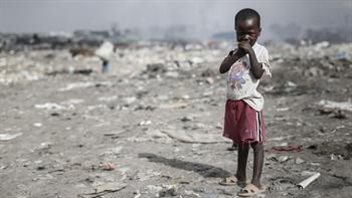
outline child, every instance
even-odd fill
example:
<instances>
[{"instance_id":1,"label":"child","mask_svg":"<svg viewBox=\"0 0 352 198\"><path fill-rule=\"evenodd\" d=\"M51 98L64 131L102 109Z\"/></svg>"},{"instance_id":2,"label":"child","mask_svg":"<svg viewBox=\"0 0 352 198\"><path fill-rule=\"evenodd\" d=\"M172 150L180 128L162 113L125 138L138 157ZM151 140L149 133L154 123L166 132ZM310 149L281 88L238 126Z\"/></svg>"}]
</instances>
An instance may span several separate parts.
<instances>
[{"instance_id":1,"label":"child","mask_svg":"<svg viewBox=\"0 0 352 198\"><path fill-rule=\"evenodd\" d=\"M110 66L111 67L109 62L110 62L111 57L114 52L115 51L114 46L111 42L106 41L104 42L103 42L99 48L95 51L95 55L101 59L102 63L102 73L106 73L110 70Z\"/></svg>"},{"instance_id":2,"label":"child","mask_svg":"<svg viewBox=\"0 0 352 198\"><path fill-rule=\"evenodd\" d=\"M237 194L240 196L251 196L265 191L260 181L263 166L264 154L263 143L265 139L265 129L262 110L264 103L264 98L257 90L260 79L264 73L271 76L269 68L269 57L267 49L256 42L261 33L260 20L260 15L253 9L246 8L239 11L235 17L235 28L238 45L236 49L231 51L221 64L219 69L220 73L224 73L228 72L227 85L227 99L225 112L224 131L223 136L229 138L234 142L238 144L238 160L237 173L233 176L224 179L220 184L224 185L247 185ZM250 183L246 184L246 167L249 149L251 146L254 151L253 176Z\"/></svg>"}]
</instances>

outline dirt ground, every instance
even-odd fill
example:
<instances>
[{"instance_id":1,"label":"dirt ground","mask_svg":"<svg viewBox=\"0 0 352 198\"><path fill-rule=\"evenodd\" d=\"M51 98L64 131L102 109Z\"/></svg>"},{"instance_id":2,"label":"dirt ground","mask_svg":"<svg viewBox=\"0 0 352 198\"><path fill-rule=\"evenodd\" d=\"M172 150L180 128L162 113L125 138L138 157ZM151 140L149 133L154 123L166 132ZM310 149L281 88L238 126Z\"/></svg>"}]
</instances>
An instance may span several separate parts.
<instances>
[{"instance_id":1,"label":"dirt ground","mask_svg":"<svg viewBox=\"0 0 352 198\"><path fill-rule=\"evenodd\" d=\"M235 173L237 152L226 150L232 143L221 137L225 99L225 75L218 74L218 67L222 57L226 54L226 49L193 49L182 50L163 46L159 49L146 47L118 50L112 63L112 70L107 74L100 73L100 63L98 59L87 57L71 58L67 51L35 51L12 54L1 54L0 117L0 198L54 198L85 197L126 198L150 197L217 198L235 197L240 187L228 187L217 184L224 177ZM267 192L256 197L297 197L304 198L337 197L352 198L352 121L351 106L352 64L351 59L334 58L331 51L342 46L319 48L279 48L272 46L269 50L273 56L271 61L273 77L262 81L259 91L265 95L265 118L267 135L263 181L267 188ZM305 189L298 189L295 185L317 171L322 175ZM327 54L308 57L306 52L310 50L319 50ZM251 153L247 175L251 177L252 155ZM292 148L291 152L280 149Z\"/></svg>"}]
</instances>

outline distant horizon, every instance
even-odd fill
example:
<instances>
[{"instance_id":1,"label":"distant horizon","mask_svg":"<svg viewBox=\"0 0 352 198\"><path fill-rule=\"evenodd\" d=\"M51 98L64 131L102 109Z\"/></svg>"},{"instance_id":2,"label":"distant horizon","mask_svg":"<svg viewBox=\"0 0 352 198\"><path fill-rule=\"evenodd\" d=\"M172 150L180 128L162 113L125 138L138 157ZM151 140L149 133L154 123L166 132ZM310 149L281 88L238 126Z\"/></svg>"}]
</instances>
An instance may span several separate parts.
<instances>
[{"instance_id":1,"label":"distant horizon","mask_svg":"<svg viewBox=\"0 0 352 198\"><path fill-rule=\"evenodd\" d=\"M173 34L172 27L186 27L186 32L182 36L203 39L208 38L217 33L233 31L233 22L234 14L239 10L245 7L251 7L257 10L262 16L262 24L263 30L262 37L270 39L279 36L271 32L272 25L284 26L290 24L295 24L302 29L328 27L352 26L352 1L346 1L342 0L332 1L324 0L320 1L316 0L299 1L289 0L282 1L276 0L269 0L264 2L259 0L243 1L238 1L222 0L214 2L206 0L181 1L171 0L152 0L147 2L142 0L121 0L117 1L109 0L60 0L49 0L45 1L35 0L2 0L0 3L0 32L7 33L41 33L60 32L71 33L77 30L109 30L112 24L122 29L137 29L144 34L143 37L150 38L163 36L164 32L159 31L169 29L166 34Z\"/></svg>"}]
</instances>

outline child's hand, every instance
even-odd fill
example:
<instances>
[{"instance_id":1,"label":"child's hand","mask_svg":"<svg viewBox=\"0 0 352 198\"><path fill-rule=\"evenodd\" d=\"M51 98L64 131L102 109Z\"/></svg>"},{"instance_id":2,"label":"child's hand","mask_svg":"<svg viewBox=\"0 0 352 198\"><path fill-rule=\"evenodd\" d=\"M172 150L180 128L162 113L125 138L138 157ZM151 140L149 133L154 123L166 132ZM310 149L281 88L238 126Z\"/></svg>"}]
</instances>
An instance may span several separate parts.
<instances>
[{"instance_id":1,"label":"child's hand","mask_svg":"<svg viewBox=\"0 0 352 198\"><path fill-rule=\"evenodd\" d=\"M246 54L253 50L252 47L249 42L241 41L243 42L239 42L238 44L238 48L243 50L245 53Z\"/></svg>"},{"instance_id":2,"label":"child's hand","mask_svg":"<svg viewBox=\"0 0 352 198\"><path fill-rule=\"evenodd\" d=\"M238 48L235 52L235 54L233 54L240 58L247 54L244 49L240 48Z\"/></svg>"}]
</instances>

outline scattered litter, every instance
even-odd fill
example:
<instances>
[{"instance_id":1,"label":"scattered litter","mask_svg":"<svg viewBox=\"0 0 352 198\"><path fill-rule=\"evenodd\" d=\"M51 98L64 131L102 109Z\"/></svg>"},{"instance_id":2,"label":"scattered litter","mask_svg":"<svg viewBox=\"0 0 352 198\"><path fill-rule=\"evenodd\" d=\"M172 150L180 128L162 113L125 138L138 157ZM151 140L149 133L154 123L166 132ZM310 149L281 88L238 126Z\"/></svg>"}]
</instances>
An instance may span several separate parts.
<instances>
[{"instance_id":1,"label":"scattered litter","mask_svg":"<svg viewBox=\"0 0 352 198\"><path fill-rule=\"evenodd\" d=\"M79 69L69 70L65 69L63 70L57 70L49 72L46 73L46 75L50 76L54 76L66 74L72 74L85 75L89 75L94 71L91 69Z\"/></svg>"},{"instance_id":2,"label":"scattered litter","mask_svg":"<svg viewBox=\"0 0 352 198\"><path fill-rule=\"evenodd\" d=\"M0 147L3 155L0 169L9 164L3 172L8 172L15 164L42 175L58 170L57 165L65 166L65 170L81 170L78 164L95 164L95 171L88 170L82 179L89 176L93 179L84 182L79 191L90 186L102 186L103 182L128 181L133 189L107 195L98 194L99 190L107 192L114 191L119 187L91 190L86 192L95 192L90 197L112 197L117 196L144 197L169 196L188 197L207 197L225 196L219 188L208 187L215 181L204 179L204 175L218 175L214 167L220 164L215 160L197 164L202 157L211 154L229 155L221 151L232 144L221 137L222 124L222 106L223 98L217 96L225 94L225 83L213 63L218 62L228 45L221 49L208 50L203 44L196 44L201 47L186 47L176 41L172 43L144 43L142 47L137 40L131 48L117 49L117 53L111 55L111 62L117 66L108 77L95 72L99 62L98 58L77 57L73 60L64 46L61 50L45 50L31 50L41 45L25 46L24 51L16 50L7 52L0 40L1 55L0 60L0 84L23 83L19 85L4 86L5 108L3 115L6 119L4 128L17 123L17 129L5 130L0 134L24 132L20 127L32 128L37 136L33 144L23 145L28 151L22 149L20 157L27 157L26 161L6 162L16 149L5 141ZM334 164L344 172L349 161L329 161L333 160L346 160L352 157L351 152L352 145L349 138L351 112L350 88L351 76L351 44L340 45L322 43L315 45L307 44L303 47L290 45L284 51L280 46L267 46L278 48L273 68L276 77L269 82L263 81L259 91L264 93L278 100L268 101L268 127L279 135L269 139L272 149L274 157L267 161L272 175L268 179L281 175L292 176L299 174L303 169L312 170L322 169L329 170ZM134 174L146 160L140 159L141 164L132 164L128 163L134 152L131 141L144 141L141 145L147 149L154 144L160 146L155 152L160 153L163 148L172 145L164 155L168 155L167 164L161 164L163 157L154 159L160 164L150 164L135 177ZM287 191L294 185L296 189L297 179L287 178L275 179L276 188L287 196L294 196ZM143 192L130 193L147 183L160 186L152 196ZM60 141L53 145L45 142L63 135L67 142L73 142L71 150L64 150ZM301 151L306 147L287 145L302 140L311 150L297 154L285 153ZM175 168L191 171L191 175L175 175L167 171ZM159 183L173 183L189 189L183 192L175 187L165 187ZM144 170L160 167L159 171L173 176L165 177ZM86 105L79 105L83 100L67 100L73 97L86 96ZM45 110L51 110L45 115L28 117L33 111L37 114ZM107 84L94 82L102 79L107 79L113 82L110 88ZM210 150L202 144L222 142ZM315 117L318 112L340 120L328 119L324 116ZM69 48L82 45L75 45L76 39L70 39ZM321 186L330 186L328 178L324 178ZM120 166L131 167L131 171L123 172ZM93 46L87 42L81 42L89 48L93 53ZM324 155L314 158L316 162L308 157L313 154ZM125 34L119 31L110 31L106 34ZM228 195L235 196L236 190L230 189ZM33 84L26 81L45 78ZM68 112L60 111L74 108L76 111ZM181 142L192 143L184 148ZM55 127L49 127L51 122L59 124ZM86 152L92 146L96 152ZM63 91L58 94L50 95L58 90ZM200 112L198 116L193 116L192 112ZM290 68L290 76L284 73ZM114 40L114 45L119 45L119 41ZM329 99L319 104L320 99ZM23 42L15 37L15 42ZM320 193L315 188L313 194ZM110 131L114 128L123 131ZM39 165L33 162L40 159ZM79 156L83 152L86 157ZM204 164L212 164L207 168ZM196 192L192 188L201 189ZM26 108L32 104L32 109ZM344 129L338 126L344 124ZM302 175L302 180L308 177ZM97 31L101 35L106 33ZM103 162L99 168L99 161ZM52 77L46 75L58 75Z\"/></svg>"},{"instance_id":3,"label":"scattered litter","mask_svg":"<svg viewBox=\"0 0 352 198\"><path fill-rule=\"evenodd\" d=\"M50 114L51 116L56 117L60 116L60 114L56 112L54 112Z\"/></svg>"},{"instance_id":4,"label":"scattered litter","mask_svg":"<svg viewBox=\"0 0 352 198\"><path fill-rule=\"evenodd\" d=\"M297 84L293 83L295 82L288 81L286 84L286 86L291 87L297 87Z\"/></svg>"},{"instance_id":5,"label":"scattered litter","mask_svg":"<svg viewBox=\"0 0 352 198\"><path fill-rule=\"evenodd\" d=\"M74 89L83 88L91 87L95 85L94 83L90 82L78 82L76 83L72 83L67 85L66 87L62 88L59 89L60 92L69 91Z\"/></svg>"},{"instance_id":6,"label":"scattered litter","mask_svg":"<svg viewBox=\"0 0 352 198\"><path fill-rule=\"evenodd\" d=\"M110 102L115 100L119 97L115 96L110 96L106 97L99 97L98 100L101 101Z\"/></svg>"},{"instance_id":7,"label":"scattered litter","mask_svg":"<svg viewBox=\"0 0 352 198\"><path fill-rule=\"evenodd\" d=\"M331 133L335 133L337 130L345 128L345 126L343 125L342 125L335 127L331 132Z\"/></svg>"},{"instance_id":8,"label":"scattered litter","mask_svg":"<svg viewBox=\"0 0 352 198\"><path fill-rule=\"evenodd\" d=\"M115 170L115 166L111 163L103 163L105 164L101 164L99 165L101 169L107 171L111 171Z\"/></svg>"},{"instance_id":9,"label":"scattered litter","mask_svg":"<svg viewBox=\"0 0 352 198\"><path fill-rule=\"evenodd\" d=\"M170 197L177 196L179 193L177 188L175 187L177 186L171 185L162 185L163 187L163 189L158 193L159 197Z\"/></svg>"},{"instance_id":10,"label":"scattered litter","mask_svg":"<svg viewBox=\"0 0 352 198\"><path fill-rule=\"evenodd\" d=\"M300 189L304 189L305 188L314 181L319 178L320 174L321 173L316 173L314 174L308 178L304 180L297 185Z\"/></svg>"},{"instance_id":11,"label":"scattered litter","mask_svg":"<svg viewBox=\"0 0 352 198\"><path fill-rule=\"evenodd\" d=\"M4 133L5 134L0 134L0 140L2 141L6 141L14 139L22 135L22 133L18 133L14 134Z\"/></svg>"},{"instance_id":12,"label":"scattered litter","mask_svg":"<svg viewBox=\"0 0 352 198\"><path fill-rule=\"evenodd\" d=\"M345 158L341 155L330 154L330 159L333 160L342 160Z\"/></svg>"},{"instance_id":13,"label":"scattered litter","mask_svg":"<svg viewBox=\"0 0 352 198\"><path fill-rule=\"evenodd\" d=\"M323 155L328 157L332 160L348 160L352 158L352 143L350 142L345 143L329 141L325 141L327 142L323 142L317 145L313 145L309 146L313 153L319 156Z\"/></svg>"},{"instance_id":14,"label":"scattered litter","mask_svg":"<svg viewBox=\"0 0 352 198\"><path fill-rule=\"evenodd\" d=\"M186 116L185 116L180 119L182 122L186 122L193 121L193 118Z\"/></svg>"},{"instance_id":15,"label":"scattered litter","mask_svg":"<svg viewBox=\"0 0 352 198\"><path fill-rule=\"evenodd\" d=\"M279 112L282 112L290 110L290 108L288 107L281 107L283 108L279 108L275 109Z\"/></svg>"},{"instance_id":16,"label":"scattered litter","mask_svg":"<svg viewBox=\"0 0 352 198\"><path fill-rule=\"evenodd\" d=\"M352 103L350 98L347 102L337 102L326 100L321 100L319 103L320 106L322 106L322 108L326 108L328 110L332 110L337 109L341 110L352 111Z\"/></svg>"},{"instance_id":17,"label":"scattered litter","mask_svg":"<svg viewBox=\"0 0 352 198\"><path fill-rule=\"evenodd\" d=\"M40 104L36 104L34 107L38 109L55 110L71 110L75 109L75 105L85 102L84 101L83 99L69 99L71 100L64 101L58 104L59 103L46 102L48 103ZM51 115L54 116L59 116L57 115Z\"/></svg>"},{"instance_id":18,"label":"scattered litter","mask_svg":"<svg viewBox=\"0 0 352 198\"><path fill-rule=\"evenodd\" d=\"M285 162L289 160L289 157L287 156L280 156L278 159L279 162L281 163Z\"/></svg>"},{"instance_id":19,"label":"scattered litter","mask_svg":"<svg viewBox=\"0 0 352 198\"><path fill-rule=\"evenodd\" d=\"M304 75L310 77L312 77L323 76L324 72L323 70L316 67L312 67L310 68L306 70L305 69Z\"/></svg>"},{"instance_id":20,"label":"scattered litter","mask_svg":"<svg viewBox=\"0 0 352 198\"><path fill-rule=\"evenodd\" d=\"M139 190L136 190L136 191L132 193L135 195L134 198L140 198L141 196L141 194Z\"/></svg>"},{"instance_id":21,"label":"scattered litter","mask_svg":"<svg viewBox=\"0 0 352 198\"><path fill-rule=\"evenodd\" d=\"M137 102L137 98L133 96L129 97L122 98L122 101L127 104L131 104L135 102L136 100Z\"/></svg>"},{"instance_id":22,"label":"scattered litter","mask_svg":"<svg viewBox=\"0 0 352 198\"><path fill-rule=\"evenodd\" d=\"M301 164L305 162L304 160L300 158L296 158L295 163L297 164Z\"/></svg>"},{"instance_id":23,"label":"scattered litter","mask_svg":"<svg viewBox=\"0 0 352 198\"><path fill-rule=\"evenodd\" d=\"M208 77L207 79L206 77L206 81L205 79L206 83L207 83L211 85L211 84L215 84L213 83L215 82L213 78Z\"/></svg>"},{"instance_id":24,"label":"scattered litter","mask_svg":"<svg viewBox=\"0 0 352 198\"><path fill-rule=\"evenodd\" d=\"M189 190L185 190L184 193L185 195L194 197L199 198L201 197L200 194L193 192L195 191ZM224 192L223 194L228 195L234 195L232 193L226 192L228 193Z\"/></svg>"},{"instance_id":25,"label":"scattered litter","mask_svg":"<svg viewBox=\"0 0 352 198\"><path fill-rule=\"evenodd\" d=\"M338 111L334 111L333 118L341 119L345 119L348 118L347 114L345 113L341 110L336 110Z\"/></svg>"},{"instance_id":26,"label":"scattered litter","mask_svg":"<svg viewBox=\"0 0 352 198\"><path fill-rule=\"evenodd\" d=\"M82 99L68 99L70 100L64 101L60 104L69 105L76 104L80 104L84 102L84 100Z\"/></svg>"},{"instance_id":27,"label":"scattered litter","mask_svg":"<svg viewBox=\"0 0 352 198\"><path fill-rule=\"evenodd\" d=\"M106 133L104 133L104 136L109 137L113 138L111 139L115 139L119 138L122 133L126 132L126 130L119 130L121 131L117 131Z\"/></svg>"},{"instance_id":28,"label":"scattered litter","mask_svg":"<svg viewBox=\"0 0 352 198\"><path fill-rule=\"evenodd\" d=\"M90 193L79 194L78 197L85 198L97 198L102 197L107 194L119 191L124 189L128 185L121 183L107 183L96 187L94 192Z\"/></svg>"},{"instance_id":29,"label":"scattered litter","mask_svg":"<svg viewBox=\"0 0 352 198\"><path fill-rule=\"evenodd\" d=\"M0 165L0 170L3 170L7 168L8 167L10 166L8 165Z\"/></svg>"},{"instance_id":30,"label":"scattered litter","mask_svg":"<svg viewBox=\"0 0 352 198\"><path fill-rule=\"evenodd\" d=\"M52 103L48 102L48 103L41 104L37 104L36 103L35 108L41 109L54 110L60 110L65 109L67 108L56 103Z\"/></svg>"},{"instance_id":31,"label":"scattered litter","mask_svg":"<svg viewBox=\"0 0 352 198\"><path fill-rule=\"evenodd\" d=\"M137 125L139 126L143 126L150 125L153 123L149 120L145 120L147 121L142 121Z\"/></svg>"},{"instance_id":32,"label":"scattered litter","mask_svg":"<svg viewBox=\"0 0 352 198\"><path fill-rule=\"evenodd\" d=\"M53 143L51 142L42 142L37 149L40 150L46 150L50 149L53 145Z\"/></svg>"},{"instance_id":33,"label":"scattered litter","mask_svg":"<svg viewBox=\"0 0 352 198\"><path fill-rule=\"evenodd\" d=\"M40 127L44 124L40 123L34 123L33 126L38 127Z\"/></svg>"}]
</instances>

